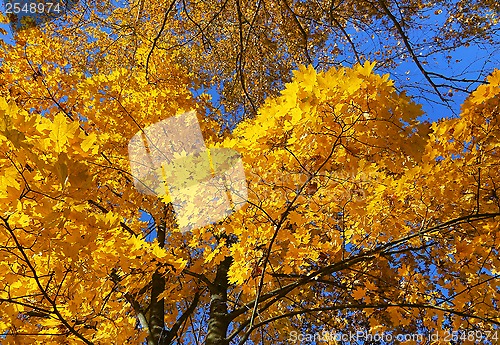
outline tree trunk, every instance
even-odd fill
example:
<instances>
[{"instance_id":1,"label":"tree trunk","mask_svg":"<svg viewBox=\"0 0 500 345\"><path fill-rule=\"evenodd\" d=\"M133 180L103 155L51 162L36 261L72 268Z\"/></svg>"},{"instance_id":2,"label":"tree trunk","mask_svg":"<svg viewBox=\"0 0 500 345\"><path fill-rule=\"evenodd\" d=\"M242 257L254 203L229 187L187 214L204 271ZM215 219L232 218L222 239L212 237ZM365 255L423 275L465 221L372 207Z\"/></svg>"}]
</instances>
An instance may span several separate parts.
<instances>
[{"instance_id":1,"label":"tree trunk","mask_svg":"<svg viewBox=\"0 0 500 345\"><path fill-rule=\"evenodd\" d=\"M165 314L164 306L164 302L163 298L158 301L158 296L165 290L165 279L162 274L159 273L159 267L152 276L152 283L150 311L149 326L148 345L157 345L162 344L161 338L164 332L164 312ZM164 248L165 242L166 222L161 218L156 227L158 244L160 248Z\"/></svg>"},{"instance_id":2,"label":"tree trunk","mask_svg":"<svg viewBox=\"0 0 500 345\"><path fill-rule=\"evenodd\" d=\"M227 297L228 281L227 274L232 261L232 257L226 257L218 267L215 280L212 288L211 295L210 309L208 325L208 332L205 345L228 345L228 340L226 339L227 331L229 323L227 305Z\"/></svg>"}]
</instances>

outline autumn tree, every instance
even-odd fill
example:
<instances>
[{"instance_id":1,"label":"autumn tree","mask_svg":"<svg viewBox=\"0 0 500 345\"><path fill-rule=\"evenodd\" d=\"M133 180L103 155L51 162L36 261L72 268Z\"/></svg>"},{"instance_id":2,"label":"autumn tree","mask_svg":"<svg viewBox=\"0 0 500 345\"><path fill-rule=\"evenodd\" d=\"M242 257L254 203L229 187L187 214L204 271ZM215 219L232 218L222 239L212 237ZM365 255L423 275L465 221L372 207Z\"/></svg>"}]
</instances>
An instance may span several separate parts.
<instances>
[{"instance_id":1,"label":"autumn tree","mask_svg":"<svg viewBox=\"0 0 500 345\"><path fill-rule=\"evenodd\" d=\"M275 96L291 78L290 72L300 64L311 64L320 70L378 60L377 68L382 74L389 73L397 80L398 86L412 91L422 101L441 104L456 110L452 105L476 88L499 62L495 56L498 49L498 20L499 6L496 1L420 0L327 0L245 1L241 0L214 2L175 0L165 2L136 0L104 1L82 0L50 28L54 34L80 48L70 50L80 58L79 66L91 72L113 69L116 64L136 65L139 61L143 62L150 81L155 81L155 72L151 69L151 58L158 50L172 54L196 76L196 83L206 89L216 89L220 99L211 107L234 126L243 117L255 115L259 107L268 96ZM137 50L141 47L147 48L149 57L145 62L137 58ZM473 54L478 46L483 50L476 61L469 61L462 56ZM393 73L401 64L416 73L409 76L404 73Z\"/></svg>"},{"instance_id":2,"label":"autumn tree","mask_svg":"<svg viewBox=\"0 0 500 345\"><path fill-rule=\"evenodd\" d=\"M418 120L422 109L396 87L390 76L374 73L375 64L364 59L377 56L381 67L397 64L389 45L370 55L347 27L347 23L388 32L422 69L431 88L440 93L435 77L451 82L470 82L426 71L409 36L415 18L448 3L331 2L308 5L301 2L216 3L177 1L166 3L140 1L113 6L106 2L82 2L58 21L16 32L15 44L2 43L0 122L0 266L0 327L4 344L175 344L293 343L299 335L367 332L393 335L418 334L428 337L440 331L439 343L450 343L446 336L455 333L459 343L495 343L498 337L499 255L499 100L500 72L494 71L463 103L460 116L430 124ZM197 113L206 144L213 149L230 148L242 153L248 192L246 205L218 223L181 233L169 195L145 195L135 187L128 151L129 140L152 124L193 109ZM481 2L466 9L460 1L451 7L449 29L433 49L445 51L474 40L494 39L496 2ZM340 34L357 64L347 68L320 57L350 54L344 45L331 46L333 34ZM200 89L220 85L220 110ZM323 342L348 343L325 335ZM480 24L473 29L466 25L472 18Z\"/></svg>"}]
</instances>

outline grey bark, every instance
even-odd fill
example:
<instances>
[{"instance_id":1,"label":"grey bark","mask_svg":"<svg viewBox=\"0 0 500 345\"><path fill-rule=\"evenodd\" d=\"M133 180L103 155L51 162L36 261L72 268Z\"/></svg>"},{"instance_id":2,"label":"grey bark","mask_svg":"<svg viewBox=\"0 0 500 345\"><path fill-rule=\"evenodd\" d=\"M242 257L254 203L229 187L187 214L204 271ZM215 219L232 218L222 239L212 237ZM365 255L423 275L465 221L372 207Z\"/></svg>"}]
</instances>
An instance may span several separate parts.
<instances>
[{"instance_id":1,"label":"grey bark","mask_svg":"<svg viewBox=\"0 0 500 345\"><path fill-rule=\"evenodd\" d=\"M230 319L228 315L227 302L227 297L228 281L227 274L232 261L232 257L226 257L218 267L215 280L211 288L211 297L208 327L208 333L205 341L205 345L228 345L229 343L226 337Z\"/></svg>"},{"instance_id":2,"label":"grey bark","mask_svg":"<svg viewBox=\"0 0 500 345\"><path fill-rule=\"evenodd\" d=\"M149 321L149 326L148 345L157 345L162 344L162 336L165 328L164 321L164 302L163 298L158 301L158 296L165 290L165 279L161 273L159 273L159 266L152 277L152 284ZM164 220L160 220L157 224L157 238L159 247L163 248L165 244L165 236L166 226Z\"/></svg>"}]
</instances>

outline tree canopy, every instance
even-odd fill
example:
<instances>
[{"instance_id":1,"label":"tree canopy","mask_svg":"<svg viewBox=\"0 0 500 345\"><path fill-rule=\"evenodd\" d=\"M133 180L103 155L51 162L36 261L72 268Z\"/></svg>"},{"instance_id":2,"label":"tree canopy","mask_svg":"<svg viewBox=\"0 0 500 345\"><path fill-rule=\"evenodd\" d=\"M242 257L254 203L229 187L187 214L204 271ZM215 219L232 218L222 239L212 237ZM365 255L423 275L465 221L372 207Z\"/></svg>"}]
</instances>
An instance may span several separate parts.
<instances>
[{"instance_id":1,"label":"tree canopy","mask_svg":"<svg viewBox=\"0 0 500 345\"><path fill-rule=\"evenodd\" d=\"M339 344L369 343L368 335L384 336L373 343L412 343L496 344L500 335L499 297L500 137L500 71L489 68L493 58L472 78L440 72L428 67L432 59L478 43L497 48L498 6L497 2L417 1L255 1L193 2L176 0L169 2L80 2L54 21L16 31L13 43L1 42L0 59L0 333L1 344L285 344L299 342ZM217 150L231 149L239 153L245 173L245 205L212 224L181 232L175 201L165 187L147 194L138 187L128 146L135 135L144 138L153 125L191 111L195 112L212 165ZM451 106L450 90L468 95L458 115L430 123L422 120L423 110L410 95L416 88L422 97ZM392 79L390 72L407 59L411 59L424 81L418 85ZM189 154L187 146L178 150L181 158ZM432 24L430 17L437 16L443 25ZM195 178L186 174L185 183Z\"/></svg>"}]
</instances>

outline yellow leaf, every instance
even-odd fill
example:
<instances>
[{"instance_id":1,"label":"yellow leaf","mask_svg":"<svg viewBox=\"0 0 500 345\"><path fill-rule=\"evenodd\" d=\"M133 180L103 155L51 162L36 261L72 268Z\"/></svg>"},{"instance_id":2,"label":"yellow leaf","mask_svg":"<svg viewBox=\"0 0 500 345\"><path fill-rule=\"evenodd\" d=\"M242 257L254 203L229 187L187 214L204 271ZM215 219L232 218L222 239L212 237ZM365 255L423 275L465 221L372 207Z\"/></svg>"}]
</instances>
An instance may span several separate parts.
<instances>
[{"instance_id":1,"label":"yellow leaf","mask_svg":"<svg viewBox=\"0 0 500 345\"><path fill-rule=\"evenodd\" d=\"M360 66L359 65L358 70L362 75L367 76L371 73L376 63L374 62L370 63L369 61L365 61L363 66L362 67Z\"/></svg>"},{"instance_id":2,"label":"yellow leaf","mask_svg":"<svg viewBox=\"0 0 500 345\"><path fill-rule=\"evenodd\" d=\"M49 136L52 140L54 142L55 150L58 153L62 152L67 143L69 139L74 137L74 133L79 124L76 121L68 125L66 117L61 113L59 113L54 117L54 121L52 125L51 132Z\"/></svg>"},{"instance_id":3,"label":"yellow leaf","mask_svg":"<svg viewBox=\"0 0 500 345\"><path fill-rule=\"evenodd\" d=\"M2 191L6 191L8 186L18 189L20 188L20 184L17 182L18 172L15 168L16 167L10 167L6 168L2 168L3 171L1 171L0 180L0 196Z\"/></svg>"},{"instance_id":4,"label":"yellow leaf","mask_svg":"<svg viewBox=\"0 0 500 345\"><path fill-rule=\"evenodd\" d=\"M358 287L352 294L353 298L359 301L360 300L365 296L365 290L360 287Z\"/></svg>"},{"instance_id":5,"label":"yellow leaf","mask_svg":"<svg viewBox=\"0 0 500 345\"><path fill-rule=\"evenodd\" d=\"M90 149L95 143L97 139L97 137L95 133L90 133L89 135L85 137L81 144L81 148L86 152L90 150ZM94 151L93 149L92 153L96 153Z\"/></svg>"},{"instance_id":6,"label":"yellow leaf","mask_svg":"<svg viewBox=\"0 0 500 345\"><path fill-rule=\"evenodd\" d=\"M166 255L165 249L161 248L157 245L153 245L153 247L152 254L158 258L164 258Z\"/></svg>"}]
</instances>

